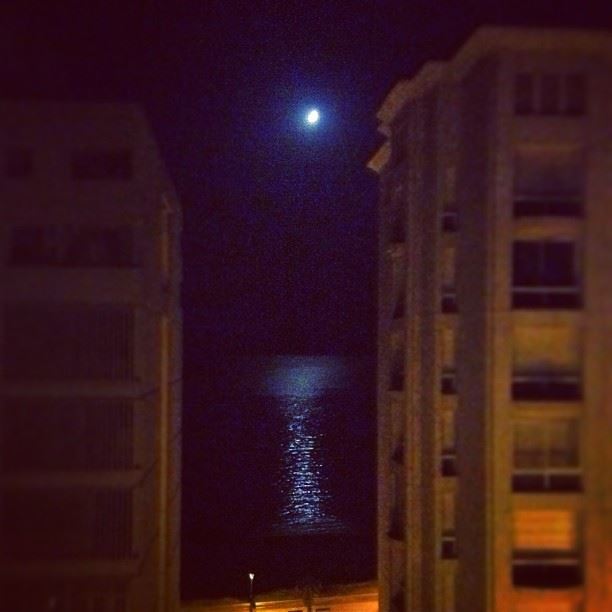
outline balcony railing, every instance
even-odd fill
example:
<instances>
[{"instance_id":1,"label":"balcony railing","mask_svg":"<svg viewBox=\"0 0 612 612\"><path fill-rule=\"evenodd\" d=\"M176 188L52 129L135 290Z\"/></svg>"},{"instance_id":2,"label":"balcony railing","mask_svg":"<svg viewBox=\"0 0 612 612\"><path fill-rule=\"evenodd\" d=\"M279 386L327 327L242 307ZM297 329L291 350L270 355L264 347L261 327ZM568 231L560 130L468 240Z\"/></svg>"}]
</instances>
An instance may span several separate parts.
<instances>
[{"instance_id":1,"label":"balcony railing","mask_svg":"<svg viewBox=\"0 0 612 612\"><path fill-rule=\"evenodd\" d=\"M514 558L512 571L513 583L515 587L546 589L565 589L578 587L583 584L583 572L580 560L575 554L564 557L539 558L519 555Z\"/></svg>"},{"instance_id":2,"label":"balcony railing","mask_svg":"<svg viewBox=\"0 0 612 612\"><path fill-rule=\"evenodd\" d=\"M547 309L551 310L566 309L579 309L582 305L582 299L580 287L574 285L570 286L521 286L517 285L512 288L512 307L515 309Z\"/></svg>"},{"instance_id":3,"label":"balcony railing","mask_svg":"<svg viewBox=\"0 0 612 612\"><path fill-rule=\"evenodd\" d=\"M560 468L544 468L514 469L512 479L512 487L514 492L521 493L549 493L578 492L582 490L582 485L581 470L578 468L564 467Z\"/></svg>"},{"instance_id":4,"label":"balcony railing","mask_svg":"<svg viewBox=\"0 0 612 612\"><path fill-rule=\"evenodd\" d=\"M582 399L581 379L579 375L573 374L560 374L544 372L536 372L532 373L514 373L512 381L512 399L516 401L578 401Z\"/></svg>"}]
</instances>

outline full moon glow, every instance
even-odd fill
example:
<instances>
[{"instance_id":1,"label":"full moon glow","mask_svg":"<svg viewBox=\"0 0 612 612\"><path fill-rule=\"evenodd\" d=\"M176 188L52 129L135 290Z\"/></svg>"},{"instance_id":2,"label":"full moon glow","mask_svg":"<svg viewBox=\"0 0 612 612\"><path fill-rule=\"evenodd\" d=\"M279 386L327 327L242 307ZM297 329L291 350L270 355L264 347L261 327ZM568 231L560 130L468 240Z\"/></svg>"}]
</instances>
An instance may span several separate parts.
<instances>
[{"instance_id":1,"label":"full moon glow","mask_svg":"<svg viewBox=\"0 0 612 612\"><path fill-rule=\"evenodd\" d=\"M309 125L313 125L317 124L320 118L320 114L318 110L316 109L312 109L310 110L309 110L306 116L306 120Z\"/></svg>"}]
</instances>

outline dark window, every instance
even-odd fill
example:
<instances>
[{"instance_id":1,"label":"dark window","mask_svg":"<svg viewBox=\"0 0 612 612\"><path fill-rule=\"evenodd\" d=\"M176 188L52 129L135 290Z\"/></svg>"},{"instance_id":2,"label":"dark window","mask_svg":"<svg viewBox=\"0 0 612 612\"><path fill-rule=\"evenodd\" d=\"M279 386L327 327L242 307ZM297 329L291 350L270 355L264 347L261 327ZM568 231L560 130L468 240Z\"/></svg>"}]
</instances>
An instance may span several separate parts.
<instances>
[{"instance_id":1,"label":"dark window","mask_svg":"<svg viewBox=\"0 0 612 612\"><path fill-rule=\"evenodd\" d=\"M441 380L441 393L445 395L453 395L457 393L456 380L456 376L454 371L447 370L442 373Z\"/></svg>"},{"instance_id":2,"label":"dark window","mask_svg":"<svg viewBox=\"0 0 612 612\"><path fill-rule=\"evenodd\" d=\"M566 76L565 82L566 86L566 106L565 110L568 115L580 116L586 113L586 80L584 74L571 74Z\"/></svg>"},{"instance_id":3,"label":"dark window","mask_svg":"<svg viewBox=\"0 0 612 612\"><path fill-rule=\"evenodd\" d=\"M18 226L12 229L9 261L12 265L27 266L88 267L126 267L133 266L136 260L133 228L126 226L104 228L65 226Z\"/></svg>"},{"instance_id":4,"label":"dark window","mask_svg":"<svg viewBox=\"0 0 612 612\"><path fill-rule=\"evenodd\" d=\"M568 375L545 371L543 372L515 373L512 382L512 399L516 401L579 401L582 397L580 377L576 375Z\"/></svg>"},{"instance_id":5,"label":"dark window","mask_svg":"<svg viewBox=\"0 0 612 612\"><path fill-rule=\"evenodd\" d=\"M442 213L442 231L451 233L457 231L458 227L458 215L457 211L451 210L444 210Z\"/></svg>"},{"instance_id":6,"label":"dark window","mask_svg":"<svg viewBox=\"0 0 612 612\"><path fill-rule=\"evenodd\" d=\"M559 75L553 74L544 74L541 78L541 93L540 110L542 114L552 115L553 114L559 114L561 109L560 86L560 79Z\"/></svg>"},{"instance_id":7,"label":"dark window","mask_svg":"<svg viewBox=\"0 0 612 612\"><path fill-rule=\"evenodd\" d=\"M448 314L452 314L457 313L458 308L457 310L456 292L449 290L445 290L442 296L442 300L441 309L443 313Z\"/></svg>"},{"instance_id":8,"label":"dark window","mask_svg":"<svg viewBox=\"0 0 612 612\"><path fill-rule=\"evenodd\" d=\"M133 466L133 407L128 400L76 399L57 398L49 399L38 399L22 398L18 400L6 400L4 409L0 416L0 464L7 470L34 470L38 469L83 470L129 468Z\"/></svg>"},{"instance_id":9,"label":"dark window","mask_svg":"<svg viewBox=\"0 0 612 612\"><path fill-rule=\"evenodd\" d=\"M5 176L8 178L25 178L30 176L33 171L33 160L32 153L30 150L23 148L15 148L9 149L6 153L5 162Z\"/></svg>"},{"instance_id":10,"label":"dark window","mask_svg":"<svg viewBox=\"0 0 612 612\"><path fill-rule=\"evenodd\" d=\"M2 538L4 554L11 559L65 559L86 557L120 559L131 555L132 500L130 491L121 489L85 488L54 488L50 489L13 490L6 496L0 509L0 531Z\"/></svg>"},{"instance_id":11,"label":"dark window","mask_svg":"<svg viewBox=\"0 0 612 612\"><path fill-rule=\"evenodd\" d=\"M515 113L519 115L523 115L532 114L534 111L534 80L533 75L525 73L516 74L515 83L515 97L514 101Z\"/></svg>"},{"instance_id":12,"label":"dark window","mask_svg":"<svg viewBox=\"0 0 612 612\"><path fill-rule=\"evenodd\" d=\"M64 303L20 303L6 305L4 312L5 346L10 347L11 358L3 363L5 377L10 380L131 380L133 375L135 317L133 308L128 305Z\"/></svg>"},{"instance_id":13,"label":"dark window","mask_svg":"<svg viewBox=\"0 0 612 612\"><path fill-rule=\"evenodd\" d=\"M393 319L395 320L400 319L404 317L405 309L405 299L404 292L401 292L397 299L394 309L393 314Z\"/></svg>"},{"instance_id":14,"label":"dark window","mask_svg":"<svg viewBox=\"0 0 612 612\"><path fill-rule=\"evenodd\" d=\"M72 160L72 177L77 180L128 180L132 178L133 168L131 151L126 149L119 149L117 150L93 150L74 152Z\"/></svg>"},{"instance_id":15,"label":"dark window","mask_svg":"<svg viewBox=\"0 0 612 612\"><path fill-rule=\"evenodd\" d=\"M582 208L581 198L569 196L544 195L540 196L531 196L515 197L514 204L514 216L519 217L549 216L560 217L582 217Z\"/></svg>"},{"instance_id":16,"label":"dark window","mask_svg":"<svg viewBox=\"0 0 612 612\"><path fill-rule=\"evenodd\" d=\"M513 308L539 308L552 309L575 308L580 307L581 303L580 291L577 285L575 267L575 253L574 244L570 242L554 242L516 241L513 246Z\"/></svg>"},{"instance_id":17,"label":"dark window","mask_svg":"<svg viewBox=\"0 0 612 612\"><path fill-rule=\"evenodd\" d=\"M441 548L441 559L457 559L456 543L456 539L454 533L443 533L442 537Z\"/></svg>"},{"instance_id":18,"label":"dark window","mask_svg":"<svg viewBox=\"0 0 612 612\"><path fill-rule=\"evenodd\" d=\"M582 569L579 563L575 562L561 563L549 562L543 560L526 563L519 563L515 562L513 565L513 582L514 586L530 588L554 588L563 589L577 587L583 584L583 580Z\"/></svg>"},{"instance_id":19,"label":"dark window","mask_svg":"<svg viewBox=\"0 0 612 612\"><path fill-rule=\"evenodd\" d=\"M442 476L447 477L457 477L456 454L454 453L443 453L441 460L441 472Z\"/></svg>"}]
</instances>

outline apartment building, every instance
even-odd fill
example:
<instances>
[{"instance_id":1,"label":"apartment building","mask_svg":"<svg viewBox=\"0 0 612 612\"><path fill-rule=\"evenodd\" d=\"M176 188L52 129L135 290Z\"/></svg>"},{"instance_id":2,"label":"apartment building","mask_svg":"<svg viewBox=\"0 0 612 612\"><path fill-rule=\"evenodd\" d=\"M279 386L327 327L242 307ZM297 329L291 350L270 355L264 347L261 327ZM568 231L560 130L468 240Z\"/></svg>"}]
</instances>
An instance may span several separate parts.
<instances>
[{"instance_id":1,"label":"apartment building","mask_svg":"<svg viewBox=\"0 0 612 612\"><path fill-rule=\"evenodd\" d=\"M380 130L387 139L368 164L380 177L379 388L379 575L382 611L595 612L612 609L612 310L612 35L600 32L498 28L478 29L450 61L427 63L414 78L397 83L379 109Z\"/></svg>"},{"instance_id":2,"label":"apartment building","mask_svg":"<svg viewBox=\"0 0 612 612\"><path fill-rule=\"evenodd\" d=\"M143 114L133 105L0 102L0 365L0 609L15 612L165 612L179 609L179 569L181 329L179 290L181 273L179 249L181 218L178 203Z\"/></svg>"}]
</instances>

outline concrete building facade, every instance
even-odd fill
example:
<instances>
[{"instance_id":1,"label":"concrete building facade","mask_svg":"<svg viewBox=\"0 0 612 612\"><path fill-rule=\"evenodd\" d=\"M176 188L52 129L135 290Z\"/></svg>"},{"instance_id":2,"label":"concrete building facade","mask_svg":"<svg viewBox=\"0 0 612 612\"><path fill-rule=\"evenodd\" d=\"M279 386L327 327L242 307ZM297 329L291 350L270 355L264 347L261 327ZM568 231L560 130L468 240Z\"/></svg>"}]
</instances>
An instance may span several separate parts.
<instances>
[{"instance_id":1,"label":"concrete building facade","mask_svg":"<svg viewBox=\"0 0 612 612\"><path fill-rule=\"evenodd\" d=\"M368 164L380 175L379 406L379 577L382 611L593 612L612 609L612 480L609 469L612 447L612 213L612 36L601 32L484 28L477 31L449 62L428 64L412 79L397 83L377 113L386 141Z\"/></svg>"},{"instance_id":2,"label":"concrete building facade","mask_svg":"<svg viewBox=\"0 0 612 612\"><path fill-rule=\"evenodd\" d=\"M0 103L0 363L0 574L1 608L15 612L163 612L179 609L179 550L181 415L181 320L179 298L181 272L179 248L181 217L178 202L142 113L130 104Z\"/></svg>"}]
</instances>

